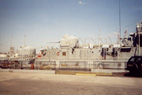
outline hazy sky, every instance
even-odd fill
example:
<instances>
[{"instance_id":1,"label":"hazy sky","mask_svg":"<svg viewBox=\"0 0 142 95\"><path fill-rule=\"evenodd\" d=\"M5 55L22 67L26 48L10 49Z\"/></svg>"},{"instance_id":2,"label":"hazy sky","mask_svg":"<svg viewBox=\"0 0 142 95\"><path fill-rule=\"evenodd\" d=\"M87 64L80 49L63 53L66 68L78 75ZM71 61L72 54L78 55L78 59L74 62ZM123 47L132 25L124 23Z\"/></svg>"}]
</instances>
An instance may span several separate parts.
<instances>
[{"instance_id":1,"label":"hazy sky","mask_svg":"<svg viewBox=\"0 0 142 95\"><path fill-rule=\"evenodd\" d=\"M36 48L40 49L41 46L44 47L48 44L45 42L59 41L61 37L65 35L66 34L72 35L83 38L86 37L93 37L91 38L98 37L99 34L103 37L111 36L112 38L117 37L116 32L120 31L119 30L119 0L0 0L0 52L6 52L8 51L11 44L11 39L13 39L12 44L16 49L20 47L24 42L24 35L26 35L26 44ZM120 0L121 12L121 18L122 36L126 28L127 28L129 33L131 32L135 32L136 23L138 23L142 21L142 0Z\"/></svg>"}]
</instances>

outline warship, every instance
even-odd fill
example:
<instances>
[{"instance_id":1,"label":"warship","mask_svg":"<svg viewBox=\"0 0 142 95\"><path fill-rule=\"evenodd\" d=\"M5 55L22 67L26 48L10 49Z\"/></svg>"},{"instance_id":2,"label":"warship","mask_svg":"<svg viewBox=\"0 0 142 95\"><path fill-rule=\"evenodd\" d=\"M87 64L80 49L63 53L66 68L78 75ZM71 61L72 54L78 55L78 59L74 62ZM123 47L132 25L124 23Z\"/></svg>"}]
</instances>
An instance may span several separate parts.
<instances>
[{"instance_id":1,"label":"warship","mask_svg":"<svg viewBox=\"0 0 142 95\"><path fill-rule=\"evenodd\" d=\"M41 69L60 70L83 70L92 71L96 69L124 69L126 68L126 64L128 60L131 56L142 56L142 22L136 25L136 32L134 33L130 33L128 36L126 30L124 38L119 38L119 42L116 44L95 44L90 43L86 45L78 43L80 41L78 37L66 35L61 38L59 42L60 46L59 48L49 48L49 47L40 50L40 54L36 55L36 50L37 49L24 46L22 46L15 54L13 46L11 48L9 54L9 56L4 57L0 57L0 67L3 68L5 67L10 68L24 68L24 66L29 65L33 68L36 69Z\"/></svg>"},{"instance_id":2,"label":"warship","mask_svg":"<svg viewBox=\"0 0 142 95\"><path fill-rule=\"evenodd\" d=\"M44 66L47 68L52 69L71 70L84 70L103 69L125 69L126 67L126 63L131 56L133 56L142 55L142 23L138 23L136 27L136 32L134 33L130 33L128 37L127 32L126 30L124 38L120 38L120 42L116 44L106 44L94 45L96 44L80 45L79 42L79 38L72 36L67 35L63 36L59 42L60 44L60 48L49 48L43 49L42 48L41 53L35 60L35 67Z\"/></svg>"}]
</instances>

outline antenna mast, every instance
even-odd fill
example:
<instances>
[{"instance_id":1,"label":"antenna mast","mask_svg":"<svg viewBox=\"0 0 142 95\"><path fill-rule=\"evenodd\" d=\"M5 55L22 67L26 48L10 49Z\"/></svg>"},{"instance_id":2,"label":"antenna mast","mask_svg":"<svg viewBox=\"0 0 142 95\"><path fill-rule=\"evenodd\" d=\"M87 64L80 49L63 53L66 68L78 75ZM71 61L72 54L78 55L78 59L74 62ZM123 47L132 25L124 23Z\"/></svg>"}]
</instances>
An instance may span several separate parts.
<instances>
[{"instance_id":1,"label":"antenna mast","mask_svg":"<svg viewBox=\"0 0 142 95\"><path fill-rule=\"evenodd\" d=\"M120 0L119 1L119 27L120 39L121 37L121 13L120 4Z\"/></svg>"},{"instance_id":2,"label":"antenna mast","mask_svg":"<svg viewBox=\"0 0 142 95\"><path fill-rule=\"evenodd\" d=\"M25 48L26 39L26 35L23 36L25 36L24 39L24 46Z\"/></svg>"},{"instance_id":3,"label":"antenna mast","mask_svg":"<svg viewBox=\"0 0 142 95\"><path fill-rule=\"evenodd\" d=\"M13 40L13 36L11 34L11 48L12 46Z\"/></svg>"}]
</instances>

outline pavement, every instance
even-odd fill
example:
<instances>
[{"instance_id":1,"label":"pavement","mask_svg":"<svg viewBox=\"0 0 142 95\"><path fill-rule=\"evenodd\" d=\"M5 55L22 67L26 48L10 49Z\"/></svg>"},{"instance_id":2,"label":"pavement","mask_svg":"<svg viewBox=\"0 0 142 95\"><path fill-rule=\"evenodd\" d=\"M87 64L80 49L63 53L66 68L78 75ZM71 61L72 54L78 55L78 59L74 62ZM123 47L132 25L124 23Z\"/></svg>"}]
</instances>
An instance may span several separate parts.
<instances>
[{"instance_id":1,"label":"pavement","mask_svg":"<svg viewBox=\"0 0 142 95\"><path fill-rule=\"evenodd\" d=\"M120 77L100 76L87 76L77 75L79 76L74 75L70 75L50 74L30 73L20 72L0 72L0 95L142 95L142 78L136 77Z\"/></svg>"}]
</instances>

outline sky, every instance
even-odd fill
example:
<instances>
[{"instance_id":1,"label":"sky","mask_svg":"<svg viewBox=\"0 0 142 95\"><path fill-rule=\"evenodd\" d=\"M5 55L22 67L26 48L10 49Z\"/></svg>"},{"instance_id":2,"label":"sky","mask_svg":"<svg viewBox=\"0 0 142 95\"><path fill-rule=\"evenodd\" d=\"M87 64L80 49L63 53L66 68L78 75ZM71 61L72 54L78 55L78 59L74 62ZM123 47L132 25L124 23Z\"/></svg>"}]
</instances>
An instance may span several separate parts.
<instances>
[{"instance_id":1,"label":"sky","mask_svg":"<svg viewBox=\"0 0 142 95\"><path fill-rule=\"evenodd\" d=\"M112 42L116 43L115 42L117 38L117 35L119 31L119 0L0 0L0 52L8 52L10 46L14 46L16 51L16 49L17 49L24 44L24 38L25 40L26 45L36 48L39 51L41 47L52 46L56 46L55 44L47 43L48 42L55 42L60 41L61 38L66 34L73 35L82 39L92 38L97 41L97 37L107 38L111 38ZM128 30L128 33L135 32L136 24L142 22L142 0L120 0L121 27L121 35L123 38L123 34L126 29Z\"/></svg>"}]
</instances>

